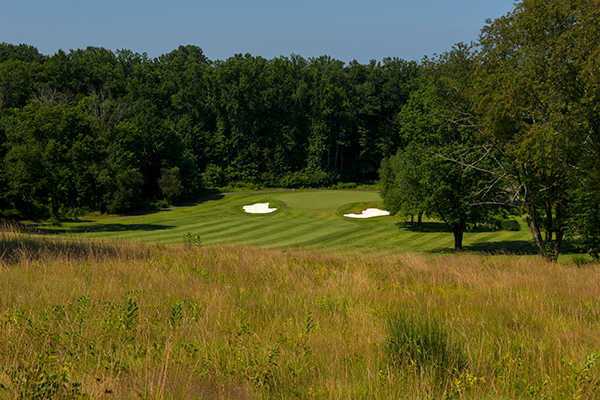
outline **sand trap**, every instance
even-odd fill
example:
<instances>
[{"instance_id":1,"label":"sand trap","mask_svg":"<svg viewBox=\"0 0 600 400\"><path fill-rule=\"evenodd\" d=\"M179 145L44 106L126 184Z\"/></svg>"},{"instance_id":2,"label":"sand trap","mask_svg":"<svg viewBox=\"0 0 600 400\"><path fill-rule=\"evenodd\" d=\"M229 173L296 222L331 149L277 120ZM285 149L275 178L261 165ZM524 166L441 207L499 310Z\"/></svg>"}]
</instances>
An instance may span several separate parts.
<instances>
[{"instance_id":1,"label":"sand trap","mask_svg":"<svg viewBox=\"0 0 600 400\"><path fill-rule=\"evenodd\" d=\"M380 216L385 216L390 215L390 212L374 208L368 208L361 213L363 214L344 214L344 217L357 218L370 218Z\"/></svg>"},{"instance_id":2,"label":"sand trap","mask_svg":"<svg viewBox=\"0 0 600 400\"><path fill-rule=\"evenodd\" d=\"M269 203L255 203L257 204L243 206L243 208L246 213L257 214L264 214L273 212L277 210L276 208L269 208Z\"/></svg>"}]
</instances>

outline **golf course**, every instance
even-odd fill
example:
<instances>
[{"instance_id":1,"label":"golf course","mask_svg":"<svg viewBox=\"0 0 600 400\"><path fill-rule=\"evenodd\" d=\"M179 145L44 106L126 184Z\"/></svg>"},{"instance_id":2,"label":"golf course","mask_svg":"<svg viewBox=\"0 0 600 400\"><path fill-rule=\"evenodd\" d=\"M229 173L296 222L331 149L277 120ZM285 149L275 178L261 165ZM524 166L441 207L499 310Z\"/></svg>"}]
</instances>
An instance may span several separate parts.
<instances>
[{"instance_id":1,"label":"golf course","mask_svg":"<svg viewBox=\"0 0 600 400\"><path fill-rule=\"evenodd\" d=\"M383 203L378 192L354 190L290 190L264 192L212 195L193 204L136 216L84 219L64 223L58 228L40 228L45 233L65 233L76 237L100 239L114 239L173 244L181 244L187 236L204 245L248 245L269 248L303 248L324 251L374 253L391 253L403 251L447 252L452 250L453 242L452 232L443 222L426 220L421 231L406 224L397 216L383 216L361 219L345 217L344 214L354 213L358 214L369 208L383 208ZM529 232L524 225L520 231L503 231L477 230L465 233L465 249L477 251L524 253L536 252L531 244ZM265 214L251 214L244 211L243 207L258 203L266 203L277 211Z\"/></svg>"},{"instance_id":2,"label":"golf course","mask_svg":"<svg viewBox=\"0 0 600 400\"><path fill-rule=\"evenodd\" d=\"M465 234L465 252L454 254L452 232L439 221L425 220L421 231L392 215L356 219L345 216L384 207L378 192L353 190L292 190L211 195L193 203L140 215L66 221L60 226L38 225L27 228L5 225L0 236L0 399L132 399L295 399L393 398L430 399L596 398L600 393L597 335L600 312L598 264L570 262L579 254L565 254L558 263L546 263L535 253L525 226L518 231L476 229Z\"/></svg>"}]
</instances>

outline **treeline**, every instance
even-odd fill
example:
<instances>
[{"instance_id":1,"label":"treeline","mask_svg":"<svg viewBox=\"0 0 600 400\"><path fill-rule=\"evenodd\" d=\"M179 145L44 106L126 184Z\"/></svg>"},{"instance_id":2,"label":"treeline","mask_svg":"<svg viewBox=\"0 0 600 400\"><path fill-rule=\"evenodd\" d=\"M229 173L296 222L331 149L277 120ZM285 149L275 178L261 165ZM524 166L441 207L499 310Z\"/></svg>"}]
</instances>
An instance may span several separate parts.
<instances>
[{"instance_id":1,"label":"treeline","mask_svg":"<svg viewBox=\"0 0 600 400\"><path fill-rule=\"evenodd\" d=\"M178 201L202 192L204 188L244 183L289 187L326 185L342 181L372 181L377 179L381 160L394 153L400 144L398 134L398 113L413 91L419 87L419 67L417 63L391 58L363 65L354 61L347 64L326 56L308 59L296 56L268 59L239 54L224 61L210 61L197 46L187 45L154 59L128 50L113 51L95 47L42 56L34 46L1 43L0 48L0 159L1 209L4 214L25 218L55 218L81 210L94 210L115 213L138 209L156 200Z\"/></svg>"}]
</instances>

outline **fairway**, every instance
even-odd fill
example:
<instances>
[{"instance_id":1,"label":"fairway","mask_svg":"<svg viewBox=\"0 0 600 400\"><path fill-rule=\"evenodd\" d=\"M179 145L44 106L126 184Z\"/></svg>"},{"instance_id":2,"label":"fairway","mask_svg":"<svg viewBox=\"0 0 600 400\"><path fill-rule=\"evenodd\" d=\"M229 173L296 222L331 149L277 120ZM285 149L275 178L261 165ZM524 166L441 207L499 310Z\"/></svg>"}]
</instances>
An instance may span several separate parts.
<instances>
[{"instance_id":1,"label":"fairway","mask_svg":"<svg viewBox=\"0 0 600 400\"><path fill-rule=\"evenodd\" d=\"M432 221L425 223L423 232L399 227L399 217L385 216L359 220L341 216L345 211L358 212L369 207L384 207L378 192L350 190L298 190L294 191L264 192L220 195L195 205L145 215L67 222L60 229L43 228L47 232L64 232L77 237L105 239L120 239L162 243L182 243L186 235L196 236L206 245L227 244L248 245L271 248L300 247L341 252L350 251L370 252L423 251L446 252L453 248L453 235L444 224ZM525 229L518 232L465 232L464 249L473 250L530 252L529 234ZM278 211L268 214L248 214L242 209L246 204L267 203Z\"/></svg>"}]
</instances>

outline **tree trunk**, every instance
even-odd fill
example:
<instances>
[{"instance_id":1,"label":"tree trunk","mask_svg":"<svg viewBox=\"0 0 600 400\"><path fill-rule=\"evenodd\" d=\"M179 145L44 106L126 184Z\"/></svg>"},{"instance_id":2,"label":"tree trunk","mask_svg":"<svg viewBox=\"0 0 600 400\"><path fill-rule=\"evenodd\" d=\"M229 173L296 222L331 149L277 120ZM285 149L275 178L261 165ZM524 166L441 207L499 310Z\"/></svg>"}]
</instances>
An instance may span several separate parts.
<instances>
[{"instance_id":1,"label":"tree trunk","mask_svg":"<svg viewBox=\"0 0 600 400\"><path fill-rule=\"evenodd\" d=\"M529 216L528 221L528 225L538 248L541 256L544 261L551 261L551 260L546 251L545 244L541 233L539 228L537 214L534 205L530 202L524 202Z\"/></svg>"},{"instance_id":2,"label":"tree trunk","mask_svg":"<svg viewBox=\"0 0 600 400\"><path fill-rule=\"evenodd\" d=\"M56 189L57 188L52 188L51 193L51 210L52 218L56 221L60 220L59 219L59 212L58 193Z\"/></svg>"},{"instance_id":3,"label":"tree trunk","mask_svg":"<svg viewBox=\"0 0 600 400\"><path fill-rule=\"evenodd\" d=\"M556 216L555 220L557 224L556 231L556 239L554 245L552 259L553 262L557 262L560 252L562 242L564 235L564 231L562 223L563 217L564 212L566 208L564 204L559 202L555 207L555 212Z\"/></svg>"},{"instance_id":4,"label":"tree trunk","mask_svg":"<svg viewBox=\"0 0 600 400\"><path fill-rule=\"evenodd\" d=\"M462 244L465 224L465 221L462 217L458 222L453 224L452 227L455 242L454 249L455 252L462 252L463 248Z\"/></svg>"},{"instance_id":5,"label":"tree trunk","mask_svg":"<svg viewBox=\"0 0 600 400\"><path fill-rule=\"evenodd\" d=\"M423 230L422 229L422 221L423 211L421 211L418 213L417 220L417 226L419 231Z\"/></svg>"},{"instance_id":6,"label":"tree trunk","mask_svg":"<svg viewBox=\"0 0 600 400\"><path fill-rule=\"evenodd\" d=\"M338 145L336 148L336 150L334 160L334 168L336 171L337 173L338 158L339 150L340 146Z\"/></svg>"}]
</instances>

